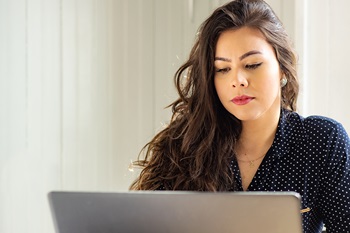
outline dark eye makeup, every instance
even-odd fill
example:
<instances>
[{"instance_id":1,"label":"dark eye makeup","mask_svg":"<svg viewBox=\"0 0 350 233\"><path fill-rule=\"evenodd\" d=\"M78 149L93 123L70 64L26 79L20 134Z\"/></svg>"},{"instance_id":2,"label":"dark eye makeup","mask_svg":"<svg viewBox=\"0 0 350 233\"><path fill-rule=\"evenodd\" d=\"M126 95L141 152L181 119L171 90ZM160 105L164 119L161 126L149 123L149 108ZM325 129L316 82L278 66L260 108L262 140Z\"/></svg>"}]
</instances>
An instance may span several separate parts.
<instances>
[{"instance_id":1,"label":"dark eye makeup","mask_svg":"<svg viewBox=\"0 0 350 233\"><path fill-rule=\"evenodd\" d=\"M249 64L245 65L245 68L248 69L252 69L252 70L257 68L262 65L262 61L261 63Z\"/></svg>"},{"instance_id":2,"label":"dark eye makeup","mask_svg":"<svg viewBox=\"0 0 350 233\"><path fill-rule=\"evenodd\" d=\"M223 74L227 73L232 69L228 68L222 68L220 69L216 69L216 72L219 73L223 73Z\"/></svg>"}]
</instances>

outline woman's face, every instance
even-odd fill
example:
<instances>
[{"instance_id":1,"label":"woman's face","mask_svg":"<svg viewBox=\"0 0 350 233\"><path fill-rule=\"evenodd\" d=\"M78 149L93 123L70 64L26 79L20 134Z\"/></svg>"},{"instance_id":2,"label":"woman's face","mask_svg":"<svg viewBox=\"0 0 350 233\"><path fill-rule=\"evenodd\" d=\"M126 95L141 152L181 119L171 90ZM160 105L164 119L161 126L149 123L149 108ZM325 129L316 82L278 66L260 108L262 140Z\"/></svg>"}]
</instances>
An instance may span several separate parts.
<instances>
[{"instance_id":1,"label":"woman's face","mask_svg":"<svg viewBox=\"0 0 350 233\"><path fill-rule=\"evenodd\" d=\"M270 114L274 114L280 111L280 98L281 100L280 87L281 71L273 49L259 30L246 27L234 30L227 30L220 35L216 46L215 61L215 74L214 83L219 98L225 109L243 122L256 120L262 117Z\"/></svg>"}]
</instances>

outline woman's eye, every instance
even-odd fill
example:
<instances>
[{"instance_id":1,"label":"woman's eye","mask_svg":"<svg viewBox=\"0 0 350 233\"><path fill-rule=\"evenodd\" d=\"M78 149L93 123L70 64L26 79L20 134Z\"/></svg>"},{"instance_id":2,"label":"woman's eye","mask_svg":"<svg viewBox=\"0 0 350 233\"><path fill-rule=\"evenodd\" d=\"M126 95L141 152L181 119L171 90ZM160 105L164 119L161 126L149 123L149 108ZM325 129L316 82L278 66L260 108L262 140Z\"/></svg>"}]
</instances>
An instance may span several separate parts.
<instances>
[{"instance_id":1,"label":"woman's eye","mask_svg":"<svg viewBox=\"0 0 350 233\"><path fill-rule=\"evenodd\" d=\"M216 72L219 73L223 73L224 74L229 72L230 70L230 68L222 68L220 69L216 69Z\"/></svg>"},{"instance_id":2,"label":"woman's eye","mask_svg":"<svg viewBox=\"0 0 350 233\"><path fill-rule=\"evenodd\" d=\"M261 61L261 63L249 64L245 65L245 68L248 69L254 70L255 69L259 67L262 63Z\"/></svg>"}]
</instances>

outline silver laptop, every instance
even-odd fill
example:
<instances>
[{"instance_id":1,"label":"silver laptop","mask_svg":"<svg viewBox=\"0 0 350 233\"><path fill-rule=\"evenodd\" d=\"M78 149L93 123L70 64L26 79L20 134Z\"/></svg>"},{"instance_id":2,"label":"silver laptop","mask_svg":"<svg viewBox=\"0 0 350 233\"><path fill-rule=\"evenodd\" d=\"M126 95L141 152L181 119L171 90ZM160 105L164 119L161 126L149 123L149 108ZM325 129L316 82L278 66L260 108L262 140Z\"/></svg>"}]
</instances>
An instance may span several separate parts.
<instances>
[{"instance_id":1,"label":"silver laptop","mask_svg":"<svg viewBox=\"0 0 350 233\"><path fill-rule=\"evenodd\" d=\"M215 193L209 192L153 191L151 192L92 193L86 192L49 192L49 199L56 231L58 233L218 233L302 233L300 206L300 195L293 192L221 192Z\"/></svg>"}]
</instances>

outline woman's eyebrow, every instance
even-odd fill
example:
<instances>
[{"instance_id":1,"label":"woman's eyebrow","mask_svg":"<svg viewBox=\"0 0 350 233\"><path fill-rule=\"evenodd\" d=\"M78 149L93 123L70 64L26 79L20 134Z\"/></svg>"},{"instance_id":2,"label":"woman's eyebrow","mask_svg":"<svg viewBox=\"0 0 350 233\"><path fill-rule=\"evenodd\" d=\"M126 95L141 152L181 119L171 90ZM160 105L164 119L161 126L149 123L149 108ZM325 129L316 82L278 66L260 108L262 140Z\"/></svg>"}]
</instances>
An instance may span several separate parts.
<instances>
[{"instance_id":1,"label":"woman's eyebrow","mask_svg":"<svg viewBox=\"0 0 350 233\"><path fill-rule=\"evenodd\" d=\"M257 54L262 54L262 52L255 50L251 50L253 51L250 51L246 53L239 57L240 60L242 60L249 56Z\"/></svg>"},{"instance_id":2,"label":"woman's eyebrow","mask_svg":"<svg viewBox=\"0 0 350 233\"><path fill-rule=\"evenodd\" d=\"M258 54L262 54L263 53L257 50L253 50L251 51L250 51L244 54L239 57L239 60L242 60L249 56ZM216 57L215 56L214 61L218 60L226 62L232 62L232 60L228 58L222 57Z\"/></svg>"},{"instance_id":3,"label":"woman's eyebrow","mask_svg":"<svg viewBox=\"0 0 350 233\"><path fill-rule=\"evenodd\" d=\"M215 56L214 61L218 60L227 62L231 62L232 60L228 58L220 57L216 57Z\"/></svg>"}]
</instances>

